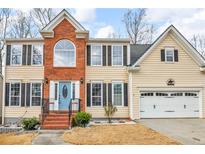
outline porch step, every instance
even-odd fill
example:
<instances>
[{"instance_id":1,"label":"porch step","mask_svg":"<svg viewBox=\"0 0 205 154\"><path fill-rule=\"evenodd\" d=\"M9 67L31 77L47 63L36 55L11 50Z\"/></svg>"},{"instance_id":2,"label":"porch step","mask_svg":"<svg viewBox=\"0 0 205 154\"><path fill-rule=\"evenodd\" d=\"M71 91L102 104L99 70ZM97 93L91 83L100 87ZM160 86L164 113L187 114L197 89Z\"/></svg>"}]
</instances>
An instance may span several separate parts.
<instances>
[{"instance_id":1,"label":"porch step","mask_svg":"<svg viewBox=\"0 0 205 154\"><path fill-rule=\"evenodd\" d=\"M42 124L41 128L46 129L68 129L69 127L69 120L68 113L65 113L67 114L61 112L61 113L56 112L52 112L48 114L44 120L43 124Z\"/></svg>"},{"instance_id":2,"label":"porch step","mask_svg":"<svg viewBox=\"0 0 205 154\"><path fill-rule=\"evenodd\" d=\"M42 128L45 129L67 129L70 127L67 125L63 124L59 125L61 124L45 124L47 125L43 125Z\"/></svg>"}]
</instances>

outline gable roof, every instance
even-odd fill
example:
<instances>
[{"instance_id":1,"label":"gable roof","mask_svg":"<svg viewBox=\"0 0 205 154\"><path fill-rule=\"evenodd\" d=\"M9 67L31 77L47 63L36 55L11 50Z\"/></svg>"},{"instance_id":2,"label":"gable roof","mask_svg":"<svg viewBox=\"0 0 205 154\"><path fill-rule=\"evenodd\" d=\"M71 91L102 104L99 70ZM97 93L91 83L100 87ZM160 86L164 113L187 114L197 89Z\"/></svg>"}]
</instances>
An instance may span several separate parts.
<instances>
[{"instance_id":1,"label":"gable roof","mask_svg":"<svg viewBox=\"0 0 205 154\"><path fill-rule=\"evenodd\" d=\"M47 35L49 38L49 34L51 38L52 36L53 30L62 20L66 19L76 28L76 32L83 34L84 33L89 33L74 17L67 11L64 9L52 20L40 31L42 35L46 37Z\"/></svg>"},{"instance_id":2,"label":"gable roof","mask_svg":"<svg viewBox=\"0 0 205 154\"><path fill-rule=\"evenodd\" d=\"M205 64L205 60L203 56L198 52L184 36L172 25L170 25L155 41L151 44L140 58L136 60L136 61L132 66L132 67L139 66L141 63L153 50L169 33L171 31L174 36L174 38L182 44L186 48L185 52L186 50L190 56L201 66L204 66Z\"/></svg>"},{"instance_id":3,"label":"gable roof","mask_svg":"<svg viewBox=\"0 0 205 154\"><path fill-rule=\"evenodd\" d=\"M130 65L132 65L144 54L151 45L152 44L131 44L130 47Z\"/></svg>"}]
</instances>

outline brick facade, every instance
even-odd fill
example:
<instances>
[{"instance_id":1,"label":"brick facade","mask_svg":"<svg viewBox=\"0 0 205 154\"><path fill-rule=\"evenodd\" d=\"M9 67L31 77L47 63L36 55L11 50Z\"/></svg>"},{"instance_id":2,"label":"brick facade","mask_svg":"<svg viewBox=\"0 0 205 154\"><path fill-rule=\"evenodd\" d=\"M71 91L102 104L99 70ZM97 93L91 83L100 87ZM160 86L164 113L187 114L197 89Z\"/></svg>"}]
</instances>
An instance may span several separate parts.
<instances>
[{"instance_id":1,"label":"brick facade","mask_svg":"<svg viewBox=\"0 0 205 154\"><path fill-rule=\"evenodd\" d=\"M49 98L49 86L50 80L80 80L82 77L84 81L83 84L80 84L80 92L81 106L81 110L84 111L85 109L85 52L86 40L84 39L80 39L76 38L75 27L71 26L73 25L68 22L68 20L64 19L54 28L54 37L52 38L45 38L44 42L45 44L44 67L45 65L44 72L45 78L47 78L49 83L44 85L44 98ZM76 67L71 68L63 67L53 67L54 59L53 54L54 56L54 47L57 42L62 39L67 39L71 41L75 44L76 50Z\"/></svg>"}]
</instances>

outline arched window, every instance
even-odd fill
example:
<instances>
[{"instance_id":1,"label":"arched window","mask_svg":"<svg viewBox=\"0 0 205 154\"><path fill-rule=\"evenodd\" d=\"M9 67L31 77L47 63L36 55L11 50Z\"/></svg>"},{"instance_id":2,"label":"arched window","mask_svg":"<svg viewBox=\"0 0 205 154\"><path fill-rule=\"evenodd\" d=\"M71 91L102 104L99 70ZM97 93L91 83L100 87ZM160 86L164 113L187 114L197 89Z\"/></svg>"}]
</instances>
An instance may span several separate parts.
<instances>
[{"instance_id":1,"label":"arched window","mask_svg":"<svg viewBox=\"0 0 205 154\"><path fill-rule=\"evenodd\" d=\"M74 45L71 41L64 39L59 41L58 41L55 46L54 49L54 66L59 67L74 67L76 64L76 50Z\"/></svg>"}]
</instances>

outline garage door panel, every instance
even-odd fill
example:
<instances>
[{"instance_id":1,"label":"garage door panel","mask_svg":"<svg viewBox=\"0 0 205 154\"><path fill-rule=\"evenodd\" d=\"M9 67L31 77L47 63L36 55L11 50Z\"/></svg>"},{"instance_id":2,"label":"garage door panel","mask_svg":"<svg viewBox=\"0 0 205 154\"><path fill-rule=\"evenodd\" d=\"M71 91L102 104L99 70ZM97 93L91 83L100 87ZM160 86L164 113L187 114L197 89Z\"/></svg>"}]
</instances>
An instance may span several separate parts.
<instances>
[{"instance_id":1,"label":"garage door panel","mask_svg":"<svg viewBox=\"0 0 205 154\"><path fill-rule=\"evenodd\" d=\"M150 96L141 96L140 99L140 114L141 118L170 118L195 117L199 117L199 101L198 92L182 92L184 91L178 92L158 92L154 91L156 92L150 92L154 94ZM145 93L147 92L142 92Z\"/></svg>"}]
</instances>

